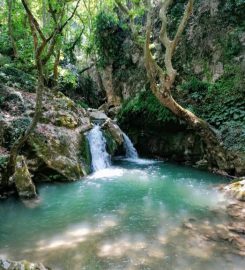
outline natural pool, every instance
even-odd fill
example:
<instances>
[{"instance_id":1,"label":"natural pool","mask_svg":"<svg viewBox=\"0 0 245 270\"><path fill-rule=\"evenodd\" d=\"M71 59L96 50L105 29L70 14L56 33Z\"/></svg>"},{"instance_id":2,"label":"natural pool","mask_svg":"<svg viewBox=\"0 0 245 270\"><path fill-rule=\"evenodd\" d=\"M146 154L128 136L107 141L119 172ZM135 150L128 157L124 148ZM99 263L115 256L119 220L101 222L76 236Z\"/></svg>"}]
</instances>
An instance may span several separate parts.
<instances>
[{"instance_id":1,"label":"natural pool","mask_svg":"<svg viewBox=\"0 0 245 270\"><path fill-rule=\"evenodd\" d=\"M39 261L56 270L106 269L115 270L123 269L186 270L219 270L232 269L240 270L244 269L244 261L230 252L227 243L207 241L196 233L192 233L183 226L190 220L198 224L216 224L221 223L227 218L225 214L221 214L226 202L218 190L214 189L214 185L228 181L221 177L187 167L154 161L137 159L139 160L117 160L112 167L97 172L81 181L70 183L43 184L38 186L40 201L24 203L12 198L0 203L0 258L7 258L15 260L26 259L30 261Z\"/></svg>"}]
</instances>

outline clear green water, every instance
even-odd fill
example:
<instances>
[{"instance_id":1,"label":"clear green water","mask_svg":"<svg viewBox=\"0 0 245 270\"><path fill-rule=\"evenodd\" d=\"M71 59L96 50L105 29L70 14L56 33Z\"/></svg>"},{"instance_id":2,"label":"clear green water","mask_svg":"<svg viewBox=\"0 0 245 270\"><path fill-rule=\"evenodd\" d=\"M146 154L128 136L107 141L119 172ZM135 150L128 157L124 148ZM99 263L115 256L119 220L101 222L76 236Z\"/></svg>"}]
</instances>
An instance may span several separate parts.
<instances>
[{"instance_id":1,"label":"clear green water","mask_svg":"<svg viewBox=\"0 0 245 270\"><path fill-rule=\"evenodd\" d=\"M32 261L40 261L56 270L107 269L115 270L120 269L172 269L213 269L243 269L240 259L224 253L222 248L224 243L205 242L182 228L183 221L192 218L199 222L221 223L225 217L217 214L217 209L224 207L224 200L221 194L213 188L213 185L223 183L226 179L187 167L158 162L142 161L138 162L122 161L116 161L113 167L99 172L81 181L71 183L43 184L38 187L40 197L40 201L24 203L12 198L0 203L0 256L16 260L25 259Z\"/></svg>"}]
</instances>

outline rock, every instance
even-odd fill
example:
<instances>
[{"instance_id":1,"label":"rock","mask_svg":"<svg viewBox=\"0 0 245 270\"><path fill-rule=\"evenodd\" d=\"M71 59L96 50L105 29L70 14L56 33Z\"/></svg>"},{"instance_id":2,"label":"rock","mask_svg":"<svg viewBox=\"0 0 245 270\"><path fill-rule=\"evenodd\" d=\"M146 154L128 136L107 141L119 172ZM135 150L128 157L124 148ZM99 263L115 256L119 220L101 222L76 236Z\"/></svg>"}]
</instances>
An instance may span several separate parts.
<instances>
[{"instance_id":1,"label":"rock","mask_svg":"<svg viewBox=\"0 0 245 270\"><path fill-rule=\"evenodd\" d=\"M244 201L245 201L245 180L243 177L242 180L235 182L229 185L224 187L224 191L227 192L225 193L239 200Z\"/></svg>"},{"instance_id":2,"label":"rock","mask_svg":"<svg viewBox=\"0 0 245 270\"><path fill-rule=\"evenodd\" d=\"M24 260L22 261L12 261L5 259L0 259L0 270L51 270L51 268L48 268L43 265L44 264L38 263L32 263Z\"/></svg>"},{"instance_id":3,"label":"rock","mask_svg":"<svg viewBox=\"0 0 245 270\"><path fill-rule=\"evenodd\" d=\"M23 199L29 199L37 197L35 185L33 184L32 179L27 166L26 163L25 157L23 156L18 156L17 159L16 167L14 175L13 174L12 178L15 184L19 197Z\"/></svg>"},{"instance_id":4,"label":"rock","mask_svg":"<svg viewBox=\"0 0 245 270\"><path fill-rule=\"evenodd\" d=\"M102 121L102 122L108 119L107 115L102 111L94 110L90 112L89 113L90 116L92 121Z\"/></svg>"},{"instance_id":5,"label":"rock","mask_svg":"<svg viewBox=\"0 0 245 270\"><path fill-rule=\"evenodd\" d=\"M119 112L121 108L121 106L117 106L113 107L108 110L108 116L112 118L112 119L116 117Z\"/></svg>"},{"instance_id":6,"label":"rock","mask_svg":"<svg viewBox=\"0 0 245 270\"><path fill-rule=\"evenodd\" d=\"M208 161L204 159L197 161L194 166L195 167L199 169L207 169L208 167Z\"/></svg>"},{"instance_id":7,"label":"rock","mask_svg":"<svg viewBox=\"0 0 245 270\"><path fill-rule=\"evenodd\" d=\"M139 61L140 57L140 56L139 52L134 52L136 53L132 54L132 60L133 64L135 64Z\"/></svg>"},{"instance_id":8,"label":"rock","mask_svg":"<svg viewBox=\"0 0 245 270\"><path fill-rule=\"evenodd\" d=\"M86 144L86 140L84 133L92 127L88 112L84 109L77 107L73 101L60 92L54 93L49 89L45 89L42 117L34 132L29 138L25 148L25 155L27 159L26 163L30 171L34 176L35 180L42 179L48 181L56 180L69 181L78 179L90 172L90 165L89 152L86 147L82 147ZM0 116L0 124L2 128L0 132L0 147L8 147L7 151L9 151L12 143L18 138L29 125L34 112L35 98L35 94L22 91L17 91L13 88L0 85L0 93L4 98L4 104L0 105L2 112ZM0 175L3 171L1 165L0 167ZM13 102L17 104L11 108Z\"/></svg>"},{"instance_id":9,"label":"rock","mask_svg":"<svg viewBox=\"0 0 245 270\"><path fill-rule=\"evenodd\" d=\"M77 180L84 176L88 174L90 170L90 164L87 164L89 152L81 152L81 145L86 139L82 132L86 132L85 126L82 127L85 129L77 128L72 130L64 127L59 127L47 124L39 124L34 134L30 136L28 142L32 149L34 149L36 154L40 160L42 160L47 167L55 171L63 177L63 181L72 181ZM87 125L87 129L91 128Z\"/></svg>"},{"instance_id":10,"label":"rock","mask_svg":"<svg viewBox=\"0 0 245 270\"><path fill-rule=\"evenodd\" d=\"M116 125L109 117L102 126L103 132L104 130L104 135L106 139L107 145L107 149L110 155L114 155L119 150L120 153L120 147L124 146L123 145L124 140L123 138L123 134L121 130L118 125Z\"/></svg>"},{"instance_id":11,"label":"rock","mask_svg":"<svg viewBox=\"0 0 245 270\"><path fill-rule=\"evenodd\" d=\"M234 220L239 221L237 222L241 221L245 222L245 202L241 201L237 201L236 203L232 203L227 206L226 209L227 214ZM245 223L244 226L245 228Z\"/></svg>"},{"instance_id":12,"label":"rock","mask_svg":"<svg viewBox=\"0 0 245 270\"><path fill-rule=\"evenodd\" d=\"M183 228L188 229L193 229L193 225L189 222L185 222L182 224Z\"/></svg>"},{"instance_id":13,"label":"rock","mask_svg":"<svg viewBox=\"0 0 245 270\"><path fill-rule=\"evenodd\" d=\"M119 145L122 145L124 141L123 137L123 133L121 129L120 130L119 126L114 123L111 119L107 119L107 120L102 126L103 129L108 131L115 140Z\"/></svg>"}]
</instances>

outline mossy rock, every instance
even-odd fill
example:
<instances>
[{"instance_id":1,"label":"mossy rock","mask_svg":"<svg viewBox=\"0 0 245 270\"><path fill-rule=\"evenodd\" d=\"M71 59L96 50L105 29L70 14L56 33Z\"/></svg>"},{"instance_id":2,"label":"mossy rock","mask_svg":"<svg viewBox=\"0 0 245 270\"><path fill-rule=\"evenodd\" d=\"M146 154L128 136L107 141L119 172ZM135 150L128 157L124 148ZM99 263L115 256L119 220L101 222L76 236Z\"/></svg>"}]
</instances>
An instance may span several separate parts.
<instances>
[{"instance_id":1,"label":"mossy rock","mask_svg":"<svg viewBox=\"0 0 245 270\"><path fill-rule=\"evenodd\" d=\"M108 153L113 156L118 148L118 145L116 141L112 136L110 132L108 130L104 130L103 133L106 140L106 144Z\"/></svg>"},{"instance_id":2,"label":"mossy rock","mask_svg":"<svg viewBox=\"0 0 245 270\"><path fill-rule=\"evenodd\" d=\"M58 126L65 127L71 129L73 129L77 127L78 125L77 121L76 121L72 115L61 115L63 116L59 116L58 119L57 119L55 124Z\"/></svg>"},{"instance_id":3,"label":"mossy rock","mask_svg":"<svg viewBox=\"0 0 245 270\"><path fill-rule=\"evenodd\" d=\"M53 170L62 175L64 181L70 181L77 180L88 173L89 164L86 163L87 158L87 154L81 155L81 151L80 146L82 138L79 130L73 130L62 127L57 127L50 125L43 124L39 124L34 134L30 136L29 140L29 144L34 150L37 156L45 163L47 167Z\"/></svg>"},{"instance_id":4,"label":"mossy rock","mask_svg":"<svg viewBox=\"0 0 245 270\"><path fill-rule=\"evenodd\" d=\"M81 134L80 151L80 159L83 164L85 170L87 174L91 173L91 165L92 159L90 151L90 148L88 140L84 134Z\"/></svg>"},{"instance_id":5,"label":"mossy rock","mask_svg":"<svg viewBox=\"0 0 245 270\"><path fill-rule=\"evenodd\" d=\"M18 156L17 159L15 171L14 175L12 176L13 182L14 182L19 196L23 199L29 199L37 197L35 185L33 184L32 179L25 160L24 156Z\"/></svg>"}]
</instances>

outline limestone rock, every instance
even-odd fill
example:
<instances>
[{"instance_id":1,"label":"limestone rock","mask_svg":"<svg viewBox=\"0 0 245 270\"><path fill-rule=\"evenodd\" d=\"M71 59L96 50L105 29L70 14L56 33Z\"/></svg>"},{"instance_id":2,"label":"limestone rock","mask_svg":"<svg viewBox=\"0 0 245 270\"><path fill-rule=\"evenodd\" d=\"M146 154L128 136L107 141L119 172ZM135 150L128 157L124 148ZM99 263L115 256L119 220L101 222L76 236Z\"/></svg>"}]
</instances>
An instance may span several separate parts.
<instances>
[{"instance_id":1,"label":"limestone rock","mask_svg":"<svg viewBox=\"0 0 245 270\"><path fill-rule=\"evenodd\" d=\"M120 147L123 146L124 139L123 138L123 133L117 124L115 124L112 120L108 118L106 122L102 125L102 129L104 130L104 134L107 142L107 146L108 152L112 155L114 155L119 149L120 151Z\"/></svg>"},{"instance_id":2,"label":"limestone rock","mask_svg":"<svg viewBox=\"0 0 245 270\"><path fill-rule=\"evenodd\" d=\"M44 264L38 263L32 263L24 260L22 261L12 261L5 259L0 259L0 270L51 270L51 268L48 268L43 265Z\"/></svg>"},{"instance_id":3,"label":"limestone rock","mask_svg":"<svg viewBox=\"0 0 245 270\"><path fill-rule=\"evenodd\" d=\"M36 191L35 185L33 184L32 179L27 166L26 163L24 156L18 156L17 159L15 174L13 176L13 180L14 182L19 196L24 199L28 199L33 198L37 196Z\"/></svg>"},{"instance_id":4,"label":"limestone rock","mask_svg":"<svg viewBox=\"0 0 245 270\"><path fill-rule=\"evenodd\" d=\"M242 180L235 182L229 185L224 187L225 192L233 197L234 197L239 200L244 201L245 201L245 178L242 178Z\"/></svg>"},{"instance_id":5,"label":"limestone rock","mask_svg":"<svg viewBox=\"0 0 245 270\"><path fill-rule=\"evenodd\" d=\"M117 125L110 119L109 119L103 124L102 128L107 130L116 141L119 145L123 144L124 140L123 137L123 133L121 129L120 129L118 125Z\"/></svg>"},{"instance_id":6,"label":"limestone rock","mask_svg":"<svg viewBox=\"0 0 245 270\"><path fill-rule=\"evenodd\" d=\"M78 128L73 130L63 127L59 127L46 124L39 124L34 134L30 136L29 140L29 144L35 151L37 156L45 163L47 167L55 171L59 174L62 175L64 180L72 181L76 180L89 173L90 164L85 163L88 159L88 152L85 153L81 151L81 145L86 138L81 134L86 131L85 127L84 125L84 129ZM91 126L87 126L88 130Z\"/></svg>"},{"instance_id":7,"label":"limestone rock","mask_svg":"<svg viewBox=\"0 0 245 270\"><path fill-rule=\"evenodd\" d=\"M92 120L99 121L104 121L108 119L107 115L102 111L96 110L92 110L94 111L89 112L89 114Z\"/></svg>"}]
</instances>

